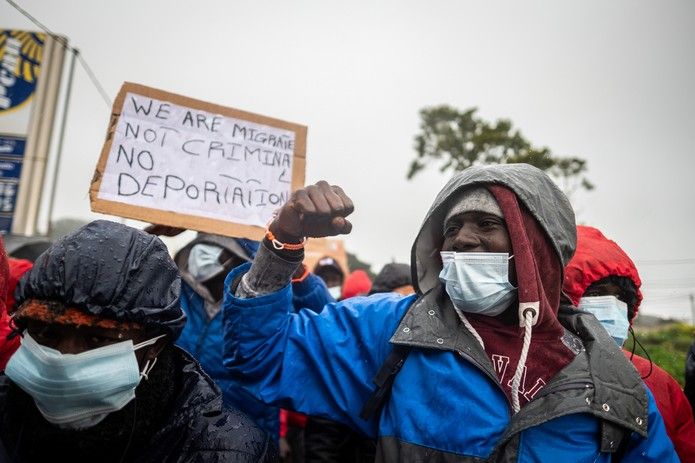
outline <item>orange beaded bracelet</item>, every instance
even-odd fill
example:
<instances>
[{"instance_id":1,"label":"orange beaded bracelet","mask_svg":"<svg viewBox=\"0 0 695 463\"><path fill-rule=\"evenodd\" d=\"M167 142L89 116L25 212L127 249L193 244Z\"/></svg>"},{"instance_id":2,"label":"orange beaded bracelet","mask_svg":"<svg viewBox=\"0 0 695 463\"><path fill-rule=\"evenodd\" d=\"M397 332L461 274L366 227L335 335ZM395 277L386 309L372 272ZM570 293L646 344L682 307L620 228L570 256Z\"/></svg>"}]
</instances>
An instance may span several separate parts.
<instances>
[{"instance_id":1,"label":"orange beaded bracelet","mask_svg":"<svg viewBox=\"0 0 695 463\"><path fill-rule=\"evenodd\" d=\"M266 237L272 244L275 249L280 250L302 250L305 246L306 241L307 241L306 237L302 238L302 242L295 244L282 243L277 240L273 233L268 229L266 231Z\"/></svg>"}]
</instances>

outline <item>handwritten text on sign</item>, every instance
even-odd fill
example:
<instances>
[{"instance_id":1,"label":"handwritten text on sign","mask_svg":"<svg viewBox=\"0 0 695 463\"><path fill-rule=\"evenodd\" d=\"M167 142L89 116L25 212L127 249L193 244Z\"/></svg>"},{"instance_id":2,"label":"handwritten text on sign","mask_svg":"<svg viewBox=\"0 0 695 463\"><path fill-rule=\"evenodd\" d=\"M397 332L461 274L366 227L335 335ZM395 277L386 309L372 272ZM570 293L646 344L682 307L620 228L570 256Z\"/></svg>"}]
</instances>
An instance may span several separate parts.
<instances>
[{"instance_id":1,"label":"handwritten text on sign","mask_svg":"<svg viewBox=\"0 0 695 463\"><path fill-rule=\"evenodd\" d=\"M290 196L295 133L291 131L186 107L129 92L125 96L122 110L118 120L98 196L102 199L162 210L263 227L273 214Z\"/></svg>"}]
</instances>

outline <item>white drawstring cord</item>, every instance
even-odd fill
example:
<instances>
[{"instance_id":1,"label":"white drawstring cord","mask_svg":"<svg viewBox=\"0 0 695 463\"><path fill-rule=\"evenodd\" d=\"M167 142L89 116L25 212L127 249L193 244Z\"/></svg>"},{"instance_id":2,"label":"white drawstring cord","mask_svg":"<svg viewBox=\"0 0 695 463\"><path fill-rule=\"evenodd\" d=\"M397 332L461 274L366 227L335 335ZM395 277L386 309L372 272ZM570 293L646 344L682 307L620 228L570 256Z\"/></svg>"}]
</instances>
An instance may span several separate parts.
<instances>
[{"instance_id":1,"label":"white drawstring cord","mask_svg":"<svg viewBox=\"0 0 695 463\"><path fill-rule=\"evenodd\" d=\"M518 413L520 409L519 390L524 369L532 337L532 328L537 312L531 308L526 308L523 313L523 324L525 331L522 349L517 367L512 382L512 405L514 413Z\"/></svg>"},{"instance_id":2,"label":"white drawstring cord","mask_svg":"<svg viewBox=\"0 0 695 463\"><path fill-rule=\"evenodd\" d=\"M480 344L483 350L485 350L485 346L483 340L479 334L470 323L465 315L459 309L455 309L456 312L464 325L471 333L477 340Z\"/></svg>"},{"instance_id":3,"label":"white drawstring cord","mask_svg":"<svg viewBox=\"0 0 695 463\"><path fill-rule=\"evenodd\" d=\"M157 357L155 357L150 366L150 360L147 360L142 372L140 374L145 380L149 380L148 376L151 372L155 365L157 361Z\"/></svg>"}]
</instances>

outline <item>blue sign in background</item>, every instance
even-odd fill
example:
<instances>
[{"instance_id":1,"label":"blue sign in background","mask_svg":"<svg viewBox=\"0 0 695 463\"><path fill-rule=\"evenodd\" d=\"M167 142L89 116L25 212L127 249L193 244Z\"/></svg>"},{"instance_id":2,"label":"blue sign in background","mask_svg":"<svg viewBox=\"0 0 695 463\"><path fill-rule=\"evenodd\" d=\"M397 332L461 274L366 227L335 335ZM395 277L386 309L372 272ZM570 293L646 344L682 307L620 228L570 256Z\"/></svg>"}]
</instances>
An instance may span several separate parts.
<instances>
[{"instance_id":1,"label":"blue sign in background","mask_svg":"<svg viewBox=\"0 0 695 463\"><path fill-rule=\"evenodd\" d=\"M17 61L15 71L9 82L1 84L4 88L3 95L8 97L10 103L8 107L0 107L0 113L11 110L21 105L33 95L37 85L37 79L40 71L42 52L44 41L44 34L15 30L0 29L0 48L4 54L12 53ZM14 46L8 46L9 40L20 44L19 54Z\"/></svg>"},{"instance_id":2,"label":"blue sign in background","mask_svg":"<svg viewBox=\"0 0 695 463\"><path fill-rule=\"evenodd\" d=\"M20 178L24 153L26 142L25 138L10 136L0 135L0 233L9 233L11 230Z\"/></svg>"}]
</instances>

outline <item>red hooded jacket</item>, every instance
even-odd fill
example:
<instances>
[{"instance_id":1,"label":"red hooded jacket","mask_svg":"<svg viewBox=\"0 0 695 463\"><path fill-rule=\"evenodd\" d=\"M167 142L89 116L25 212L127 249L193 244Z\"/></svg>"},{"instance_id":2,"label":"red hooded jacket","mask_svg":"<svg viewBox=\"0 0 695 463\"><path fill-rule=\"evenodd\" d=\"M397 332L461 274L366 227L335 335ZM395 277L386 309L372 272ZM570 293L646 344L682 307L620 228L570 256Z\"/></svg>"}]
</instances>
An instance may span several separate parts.
<instances>
[{"instance_id":1,"label":"red hooded jacket","mask_svg":"<svg viewBox=\"0 0 695 463\"><path fill-rule=\"evenodd\" d=\"M636 267L624 251L614 242L608 239L597 229L585 226L577 226L577 248L574 256L566 267L563 290L576 307L587 288L595 282L612 275L630 278L637 288L637 300L634 310L636 316L642 297L639 287L641 283ZM695 424L691 407L679 384L666 372L642 357L625 352L654 396L658 408L664 420L669 435L682 462L695 462Z\"/></svg>"},{"instance_id":2,"label":"red hooded jacket","mask_svg":"<svg viewBox=\"0 0 695 463\"><path fill-rule=\"evenodd\" d=\"M12 330L10 326L10 319L8 314L15 304L14 296L14 292L20 278L32 267L32 263L27 260L8 258L3 250L0 254L0 288L0 294L6 294L5 298L0 298L0 372L4 369L11 356L19 346L20 340L18 336L11 339L6 339Z\"/></svg>"}]
</instances>

